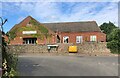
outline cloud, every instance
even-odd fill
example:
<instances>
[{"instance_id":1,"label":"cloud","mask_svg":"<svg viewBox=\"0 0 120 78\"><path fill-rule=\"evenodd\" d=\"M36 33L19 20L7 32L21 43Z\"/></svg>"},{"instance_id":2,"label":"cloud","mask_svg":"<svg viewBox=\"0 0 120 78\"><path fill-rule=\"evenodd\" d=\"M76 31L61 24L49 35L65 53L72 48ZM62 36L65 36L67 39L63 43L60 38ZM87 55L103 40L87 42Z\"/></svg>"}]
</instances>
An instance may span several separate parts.
<instances>
[{"instance_id":1,"label":"cloud","mask_svg":"<svg viewBox=\"0 0 120 78\"><path fill-rule=\"evenodd\" d=\"M20 4L20 8L23 12L26 11L30 12L34 10L35 8L35 7L34 3L30 2L25 3L27 2L25 2Z\"/></svg>"},{"instance_id":2,"label":"cloud","mask_svg":"<svg viewBox=\"0 0 120 78\"><path fill-rule=\"evenodd\" d=\"M21 18L20 16L18 20L24 18L25 16L24 14L33 16L36 19L41 22L65 22L82 21L89 21L93 20L97 21L97 22L99 25L103 23L104 22L108 22L110 21L116 24L116 25L118 24L117 19L118 21L118 16L117 9L118 11L117 4L118 6L117 2L16 2L14 3L7 3L3 6L7 9L3 10L8 13L8 12L14 15L16 14L20 15L21 13ZM12 4L14 5L11 5Z\"/></svg>"},{"instance_id":3,"label":"cloud","mask_svg":"<svg viewBox=\"0 0 120 78\"><path fill-rule=\"evenodd\" d=\"M102 9L104 10L102 10L94 16L90 18L97 20L95 21L98 21L98 24L102 24L103 22L107 22L111 21L112 22L116 25L118 26L118 7L117 9L118 5L116 3L114 4L112 3L110 4L104 8Z\"/></svg>"},{"instance_id":4,"label":"cloud","mask_svg":"<svg viewBox=\"0 0 120 78\"><path fill-rule=\"evenodd\" d=\"M58 8L56 6L58 5L56 3L52 3L48 2L50 3L46 2L42 2L44 3L36 3L36 7L35 5L36 9L35 7L33 14L35 14L37 16L42 16L44 18L48 18L54 15L56 15L60 13Z\"/></svg>"},{"instance_id":5,"label":"cloud","mask_svg":"<svg viewBox=\"0 0 120 78\"><path fill-rule=\"evenodd\" d=\"M101 7L101 10L100 7L97 11L95 8L99 8L97 7L102 6L100 5L98 3L94 3L94 4L91 5L90 3L87 7L86 4L84 7L84 4L81 8L77 6L73 8L74 10L73 9L74 12L69 16L71 17L64 18L61 20L65 20L72 21L70 20L79 21L88 21L92 20L97 21L97 22L99 25L103 23L103 22L107 22L112 21L110 22L116 23L114 24L118 26L118 20L117 22L118 18L118 8L117 3L110 3L104 4L106 3L101 3L102 5L104 7Z\"/></svg>"},{"instance_id":6,"label":"cloud","mask_svg":"<svg viewBox=\"0 0 120 78\"><path fill-rule=\"evenodd\" d=\"M81 3L73 7L69 7L69 9L71 9L70 13L66 14L59 12L61 11L52 10L56 8L49 9L47 12L51 11L55 14L57 15L53 16L57 18L55 20L55 18L53 19L49 18L51 19L45 18L48 20L45 22L67 22L72 21L70 22L75 21L89 21L93 20L97 21L97 22L99 25L103 23L104 22L108 22L110 21L114 23L118 26L118 21L117 23L118 17L118 12L117 3ZM51 16L51 12L50 15L48 13L48 17L49 16ZM98 10L95 9L98 8ZM45 15L47 15L46 13Z\"/></svg>"},{"instance_id":7,"label":"cloud","mask_svg":"<svg viewBox=\"0 0 120 78\"><path fill-rule=\"evenodd\" d=\"M20 4L21 3L9 2L4 2L6 3L2 3L2 13L4 16L8 16L8 13L10 15L14 15L18 13L20 13L20 7L19 7ZM19 4L18 6L15 4Z\"/></svg>"},{"instance_id":8,"label":"cloud","mask_svg":"<svg viewBox=\"0 0 120 78\"><path fill-rule=\"evenodd\" d=\"M119 2L119 0L0 0L2 2Z\"/></svg>"}]
</instances>

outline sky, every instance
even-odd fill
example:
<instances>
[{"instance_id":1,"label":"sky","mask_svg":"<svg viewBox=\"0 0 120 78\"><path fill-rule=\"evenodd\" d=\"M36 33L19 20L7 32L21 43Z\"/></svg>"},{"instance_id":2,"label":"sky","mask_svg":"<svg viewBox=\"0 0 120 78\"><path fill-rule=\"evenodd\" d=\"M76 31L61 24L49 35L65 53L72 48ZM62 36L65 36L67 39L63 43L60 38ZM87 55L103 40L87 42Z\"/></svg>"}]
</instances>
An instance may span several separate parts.
<instances>
[{"instance_id":1,"label":"sky","mask_svg":"<svg viewBox=\"0 0 120 78\"><path fill-rule=\"evenodd\" d=\"M41 23L59 22L72 22L89 21L96 21L99 26L105 22L109 22L109 21L113 22L117 27L118 25L118 2L49 2L45 1L37 2L14 2L16 1L12 2L7 1L9 2L5 2L0 3L3 6L0 6L0 11L1 9L0 16L4 19L8 19L8 21L4 26L4 31L6 32L10 30L14 25L20 22L25 18L28 16L31 16L37 20Z\"/></svg>"}]
</instances>

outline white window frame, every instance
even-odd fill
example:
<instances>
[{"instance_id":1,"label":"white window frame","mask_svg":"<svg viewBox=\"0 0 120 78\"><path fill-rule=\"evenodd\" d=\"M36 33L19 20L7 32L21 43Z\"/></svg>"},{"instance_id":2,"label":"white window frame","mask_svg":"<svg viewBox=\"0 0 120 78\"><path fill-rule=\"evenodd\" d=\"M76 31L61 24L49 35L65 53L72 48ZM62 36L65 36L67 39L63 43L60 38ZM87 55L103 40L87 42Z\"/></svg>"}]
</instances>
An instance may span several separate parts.
<instances>
[{"instance_id":1,"label":"white window frame","mask_svg":"<svg viewBox=\"0 0 120 78\"><path fill-rule=\"evenodd\" d=\"M96 42L97 40L97 36L95 35L91 35L90 38L91 43L92 42Z\"/></svg>"},{"instance_id":2,"label":"white window frame","mask_svg":"<svg viewBox=\"0 0 120 78\"><path fill-rule=\"evenodd\" d=\"M24 44L32 44L36 44L36 40L34 39L35 40L30 39L26 39L24 42ZM33 42L34 43L32 43L32 42Z\"/></svg>"},{"instance_id":3,"label":"white window frame","mask_svg":"<svg viewBox=\"0 0 120 78\"><path fill-rule=\"evenodd\" d=\"M76 43L82 43L83 41L83 36L76 36Z\"/></svg>"},{"instance_id":4,"label":"white window frame","mask_svg":"<svg viewBox=\"0 0 120 78\"><path fill-rule=\"evenodd\" d=\"M63 43L65 43L67 42L64 42L65 38L66 37L68 38L68 42L69 44L69 36L68 36L64 36L63 38Z\"/></svg>"}]
</instances>

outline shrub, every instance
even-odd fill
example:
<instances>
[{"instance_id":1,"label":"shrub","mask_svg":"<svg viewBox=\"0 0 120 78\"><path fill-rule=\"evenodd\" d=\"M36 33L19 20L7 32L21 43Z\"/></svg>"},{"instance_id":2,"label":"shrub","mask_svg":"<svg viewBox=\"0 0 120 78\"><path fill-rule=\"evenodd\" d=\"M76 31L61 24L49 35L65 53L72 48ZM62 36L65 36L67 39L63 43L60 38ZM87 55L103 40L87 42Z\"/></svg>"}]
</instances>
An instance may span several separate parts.
<instances>
[{"instance_id":1,"label":"shrub","mask_svg":"<svg viewBox=\"0 0 120 78\"><path fill-rule=\"evenodd\" d=\"M113 30L108 36L108 40L109 42L108 41L107 46L111 51L112 53L116 53L120 54L120 29L118 28L114 29Z\"/></svg>"},{"instance_id":2,"label":"shrub","mask_svg":"<svg viewBox=\"0 0 120 78\"><path fill-rule=\"evenodd\" d=\"M16 55L15 55L11 53L6 51L7 44L5 42L3 37L2 40L2 61L3 59L2 63L2 67L3 71L2 74L3 74L2 78L15 78L13 77L17 75L16 69L17 63L17 59Z\"/></svg>"},{"instance_id":3,"label":"shrub","mask_svg":"<svg viewBox=\"0 0 120 78\"><path fill-rule=\"evenodd\" d=\"M111 52L111 53L115 53L120 54L120 46L119 48L120 44L118 41L113 40L107 43L107 48L110 48Z\"/></svg>"}]
</instances>

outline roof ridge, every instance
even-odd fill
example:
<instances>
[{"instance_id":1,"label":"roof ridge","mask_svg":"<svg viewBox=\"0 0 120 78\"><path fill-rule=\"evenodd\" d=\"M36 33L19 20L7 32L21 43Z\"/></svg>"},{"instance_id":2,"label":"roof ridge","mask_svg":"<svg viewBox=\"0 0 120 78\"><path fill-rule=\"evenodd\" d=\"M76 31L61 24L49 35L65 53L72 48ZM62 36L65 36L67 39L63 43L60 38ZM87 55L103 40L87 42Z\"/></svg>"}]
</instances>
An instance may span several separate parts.
<instances>
[{"instance_id":1,"label":"roof ridge","mask_svg":"<svg viewBox=\"0 0 120 78\"><path fill-rule=\"evenodd\" d=\"M61 31L61 32L66 32L66 31L69 31L69 32L83 32L83 31L90 31L90 32L97 31L100 32L101 31L97 24L96 21L84 21L84 22L82 21L82 22L67 22L67 23L65 22L65 23L43 23L46 26L51 29L51 30L56 31L56 29L59 29L59 31ZM83 23L82 23L83 22Z\"/></svg>"},{"instance_id":2,"label":"roof ridge","mask_svg":"<svg viewBox=\"0 0 120 78\"><path fill-rule=\"evenodd\" d=\"M74 22L53 22L49 23L45 22L47 23L41 23L44 24L52 24L65 23L86 23L93 22L97 22L95 21L74 21L76 22L72 21Z\"/></svg>"},{"instance_id":3,"label":"roof ridge","mask_svg":"<svg viewBox=\"0 0 120 78\"><path fill-rule=\"evenodd\" d=\"M18 23L19 25L28 19L29 19L33 18L31 16L27 16L27 17L22 20L22 21Z\"/></svg>"}]
</instances>

